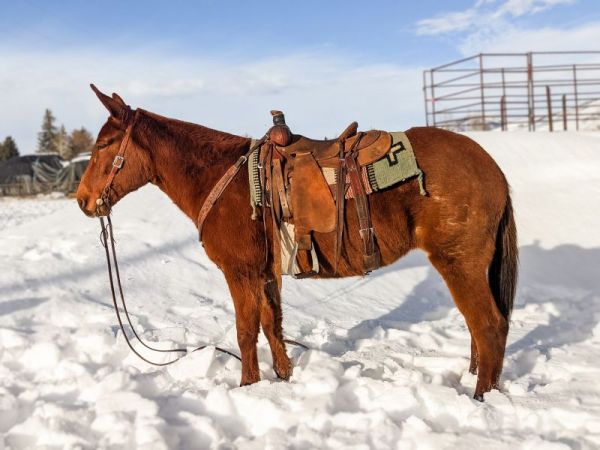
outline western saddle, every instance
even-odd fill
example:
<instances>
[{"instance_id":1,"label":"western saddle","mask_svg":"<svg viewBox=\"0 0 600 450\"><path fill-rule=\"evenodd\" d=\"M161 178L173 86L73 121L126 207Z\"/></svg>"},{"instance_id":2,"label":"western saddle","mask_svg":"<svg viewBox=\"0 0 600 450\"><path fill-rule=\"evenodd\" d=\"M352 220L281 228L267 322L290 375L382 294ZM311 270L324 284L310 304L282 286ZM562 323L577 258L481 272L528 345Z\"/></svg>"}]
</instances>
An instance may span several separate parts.
<instances>
[{"instance_id":1,"label":"western saddle","mask_svg":"<svg viewBox=\"0 0 600 450\"><path fill-rule=\"evenodd\" d=\"M268 132L260 153L261 183L263 187L263 205L271 206L271 210L277 229L282 233L288 233L289 228L282 223L293 225L292 240L295 244L291 258L296 259L299 252L306 252L312 261L312 270L303 268L295 276L299 279L317 274L318 266L311 233L336 233L335 250L335 271L337 269L342 249L342 240L344 228L345 200L350 188L355 201L359 224L359 231L363 246L363 269L366 274L380 266L380 254L373 230L364 179L361 171L363 167L384 157L390 149L392 137L389 133L377 130L358 132L358 122L352 122L336 140L315 140L299 135L292 134L281 111L271 111L274 125ZM328 183L323 173L328 169L335 174L335 183Z\"/></svg>"}]
</instances>

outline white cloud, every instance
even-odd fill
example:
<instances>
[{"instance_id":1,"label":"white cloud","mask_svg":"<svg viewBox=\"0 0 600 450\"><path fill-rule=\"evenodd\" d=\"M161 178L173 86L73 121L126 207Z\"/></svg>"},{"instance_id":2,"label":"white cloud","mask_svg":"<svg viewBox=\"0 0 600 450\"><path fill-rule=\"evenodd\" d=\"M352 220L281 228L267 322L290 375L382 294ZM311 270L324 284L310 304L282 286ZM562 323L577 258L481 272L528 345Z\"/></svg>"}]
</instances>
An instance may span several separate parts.
<instances>
[{"instance_id":1,"label":"white cloud","mask_svg":"<svg viewBox=\"0 0 600 450\"><path fill-rule=\"evenodd\" d=\"M362 128L402 129L424 123L420 69L391 64L362 64L358 60L325 53L298 54L246 63L227 62L198 58L175 58L152 52L107 53L92 49L81 49L51 54L30 49L0 49L0 93L0 138L10 134L16 138L22 152L33 152L44 108L52 109L58 120L69 129L84 125L95 133L106 118L106 112L88 87L93 81L100 89L121 94L126 102L155 112L238 134L261 135L270 124L269 109L284 109L291 125L298 132L316 137L331 136L339 132L352 120L358 120Z\"/></svg>"},{"instance_id":2,"label":"white cloud","mask_svg":"<svg viewBox=\"0 0 600 450\"><path fill-rule=\"evenodd\" d=\"M477 0L474 5L466 10L442 13L430 18L423 19L417 22L417 35L437 35L460 32L469 30L473 34L477 34L491 27L495 29L506 28L507 24L506 19L539 13L555 6L573 3L577 0L506 0L499 4L494 0Z\"/></svg>"},{"instance_id":3,"label":"white cloud","mask_svg":"<svg viewBox=\"0 0 600 450\"><path fill-rule=\"evenodd\" d=\"M507 0L504 4L503 3L493 15L494 17L499 18L508 15L515 17L522 16L528 14L535 14L551 8L558 5L574 3L577 0Z\"/></svg>"},{"instance_id":4,"label":"white cloud","mask_svg":"<svg viewBox=\"0 0 600 450\"><path fill-rule=\"evenodd\" d=\"M453 32L462 31L470 27L478 14L478 11L475 7L467 10L463 11L445 13L431 18L420 20L417 24L417 34L422 35L432 35L443 34Z\"/></svg>"},{"instance_id":5,"label":"white cloud","mask_svg":"<svg viewBox=\"0 0 600 450\"><path fill-rule=\"evenodd\" d=\"M128 92L138 96L169 96L190 95L201 91L205 84L205 83L202 79L194 78L190 78L188 79L179 79L172 81L159 82L144 80L134 80L126 84L125 90Z\"/></svg>"},{"instance_id":6,"label":"white cloud","mask_svg":"<svg viewBox=\"0 0 600 450\"><path fill-rule=\"evenodd\" d=\"M522 29L515 27L505 27L502 33L496 33L486 34L484 30L470 35L460 44L461 53L468 55L481 52L509 52L542 51L568 51L594 49L594 43L600 42L600 22L592 22L583 25L562 28L544 27L536 29ZM586 58L590 59L589 54Z\"/></svg>"}]
</instances>

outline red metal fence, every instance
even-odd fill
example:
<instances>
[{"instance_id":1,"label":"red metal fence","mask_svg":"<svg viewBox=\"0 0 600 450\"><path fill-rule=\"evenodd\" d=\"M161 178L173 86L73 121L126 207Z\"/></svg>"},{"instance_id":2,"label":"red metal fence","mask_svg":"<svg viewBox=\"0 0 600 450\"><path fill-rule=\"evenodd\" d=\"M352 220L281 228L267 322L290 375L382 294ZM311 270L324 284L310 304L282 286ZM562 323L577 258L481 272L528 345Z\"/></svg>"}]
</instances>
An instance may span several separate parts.
<instances>
[{"instance_id":1,"label":"red metal fence","mask_svg":"<svg viewBox=\"0 0 600 450\"><path fill-rule=\"evenodd\" d=\"M457 130L524 129L532 131L540 129L553 131L559 129L600 129L600 51L579 51L571 52L483 53L423 71L423 89L427 125Z\"/></svg>"}]
</instances>

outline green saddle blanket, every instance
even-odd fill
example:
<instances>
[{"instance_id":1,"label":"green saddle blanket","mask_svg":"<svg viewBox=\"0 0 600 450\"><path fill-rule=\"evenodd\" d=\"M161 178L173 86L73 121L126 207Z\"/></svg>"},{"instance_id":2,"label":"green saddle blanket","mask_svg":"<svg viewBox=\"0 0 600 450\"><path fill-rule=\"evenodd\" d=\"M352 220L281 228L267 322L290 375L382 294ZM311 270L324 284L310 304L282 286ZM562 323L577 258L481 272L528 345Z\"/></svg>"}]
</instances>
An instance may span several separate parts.
<instances>
[{"instance_id":1,"label":"green saddle blanket","mask_svg":"<svg viewBox=\"0 0 600 450\"><path fill-rule=\"evenodd\" d=\"M410 141L404 132L391 132L392 142L389 152L381 159L366 166L366 169L370 186L373 191L381 190L417 176L421 195L427 195L423 183L423 173L418 166Z\"/></svg>"}]
</instances>

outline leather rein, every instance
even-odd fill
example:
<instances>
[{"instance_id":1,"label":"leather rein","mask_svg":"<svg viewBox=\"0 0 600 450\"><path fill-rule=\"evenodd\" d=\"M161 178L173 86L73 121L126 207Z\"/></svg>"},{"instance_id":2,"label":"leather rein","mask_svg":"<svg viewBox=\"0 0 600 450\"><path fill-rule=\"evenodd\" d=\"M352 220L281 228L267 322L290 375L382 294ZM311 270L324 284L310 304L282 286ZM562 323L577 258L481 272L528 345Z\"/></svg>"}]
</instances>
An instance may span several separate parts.
<instances>
[{"instance_id":1,"label":"leather rein","mask_svg":"<svg viewBox=\"0 0 600 450\"><path fill-rule=\"evenodd\" d=\"M118 322L126 342L131 351L142 360L149 364L156 366L166 366L175 363L189 352L187 348L165 349L159 349L151 346L142 340L136 331L132 323L126 304L122 287L114 239L112 222L109 214L106 225L103 217L100 217L101 229L100 241L105 250L106 258L113 304ZM160 363L152 361L140 354L133 346L130 339L126 333L117 302L116 295L112 264L114 264L114 270L122 307L127 321L135 337L142 346L152 351L163 353L182 353L185 354L170 361ZM241 361L240 357L228 350L215 346L215 350L233 357ZM190 351L194 352L205 348L209 345L202 345Z\"/></svg>"},{"instance_id":2,"label":"leather rein","mask_svg":"<svg viewBox=\"0 0 600 450\"><path fill-rule=\"evenodd\" d=\"M113 161L111 170L100 196L96 201L97 211L103 205L107 207L106 224L103 216L99 215L101 227L100 241L105 250L112 300L119 326L124 337L127 345L134 354L142 360L151 365L158 366L165 366L175 363L188 353L198 351L208 347L208 344L197 347L190 351L186 348L166 349L159 349L151 346L144 342L134 328L126 304L122 287L111 218L110 193L115 176L125 164L125 153L128 148L134 126L142 110L138 108L127 126L124 137L120 145L119 150ZM264 143L264 137L234 164L211 190L200 211L198 225L200 236L202 231L202 226L212 207L254 150ZM162 353L181 353L185 354L167 362L157 363L141 355L134 347L125 330L116 296L115 277L123 311L134 336L142 346L149 350ZM216 346L215 350L233 357L241 361L241 357L226 349ZM308 350L305 345L290 339L284 339L285 343L296 345ZM132 112L130 109L126 117L131 117Z\"/></svg>"}]
</instances>

